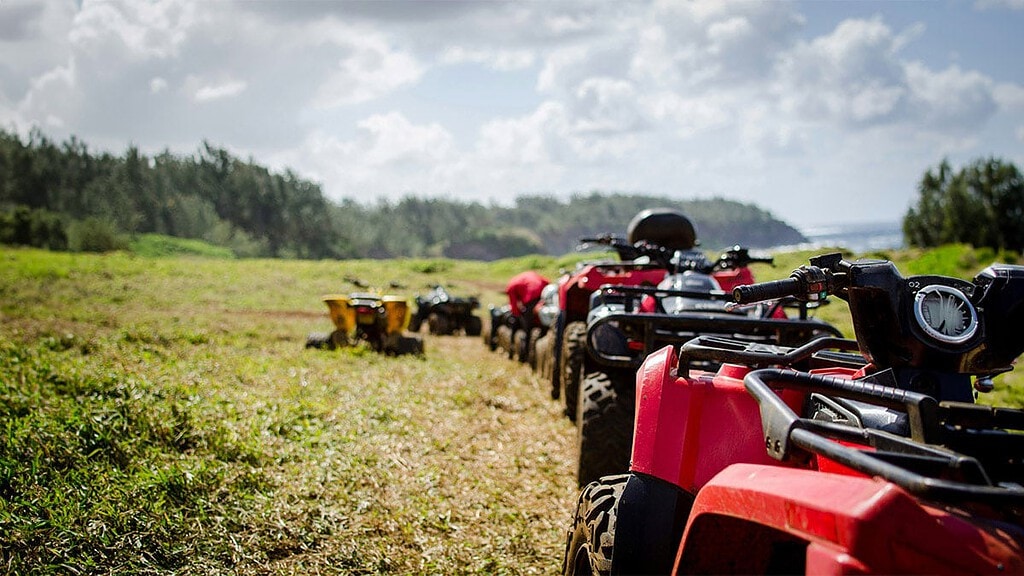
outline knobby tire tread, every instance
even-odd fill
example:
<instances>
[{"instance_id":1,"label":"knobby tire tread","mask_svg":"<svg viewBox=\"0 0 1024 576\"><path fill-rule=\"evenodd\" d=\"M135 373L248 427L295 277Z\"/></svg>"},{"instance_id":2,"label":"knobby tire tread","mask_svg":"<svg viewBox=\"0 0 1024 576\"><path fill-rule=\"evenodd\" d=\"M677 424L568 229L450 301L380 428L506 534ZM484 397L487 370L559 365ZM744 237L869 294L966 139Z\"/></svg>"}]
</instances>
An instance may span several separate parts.
<instances>
[{"instance_id":1,"label":"knobby tire tread","mask_svg":"<svg viewBox=\"0 0 1024 576\"><path fill-rule=\"evenodd\" d=\"M587 485L581 492L578 498L573 525L567 534L565 556L563 560L563 575L568 576L580 576L587 574L605 576L610 575L617 516L617 505L630 475L624 474L602 478ZM579 562L586 562L585 570L580 569Z\"/></svg>"},{"instance_id":2,"label":"knobby tire tread","mask_svg":"<svg viewBox=\"0 0 1024 576\"><path fill-rule=\"evenodd\" d=\"M581 487L603 476L625 473L629 470L635 414L635 374L627 370L615 370L607 372L600 371L588 373L581 386L577 433L578 461L578 482Z\"/></svg>"},{"instance_id":3,"label":"knobby tire tread","mask_svg":"<svg viewBox=\"0 0 1024 576\"><path fill-rule=\"evenodd\" d=\"M584 322L577 321L567 325L564 332L562 356L562 379L563 388L562 395L565 401L566 414L572 422L577 422L578 398L581 384L584 359L586 352L586 326Z\"/></svg>"}]
</instances>

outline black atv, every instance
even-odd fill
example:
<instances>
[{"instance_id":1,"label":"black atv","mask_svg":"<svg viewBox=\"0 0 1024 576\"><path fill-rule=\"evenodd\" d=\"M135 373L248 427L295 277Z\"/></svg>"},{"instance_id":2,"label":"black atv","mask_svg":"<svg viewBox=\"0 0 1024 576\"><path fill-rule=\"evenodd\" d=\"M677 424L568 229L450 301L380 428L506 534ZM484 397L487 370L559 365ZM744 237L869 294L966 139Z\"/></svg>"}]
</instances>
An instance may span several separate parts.
<instances>
[{"instance_id":1,"label":"black atv","mask_svg":"<svg viewBox=\"0 0 1024 576\"><path fill-rule=\"evenodd\" d=\"M413 332L419 332L423 323L427 323L431 335L451 335L461 331L468 336L480 336L482 332L482 320L472 312L481 306L477 297L453 297L440 285L435 285L429 293L416 297L417 311L410 319L409 330Z\"/></svg>"}]
</instances>

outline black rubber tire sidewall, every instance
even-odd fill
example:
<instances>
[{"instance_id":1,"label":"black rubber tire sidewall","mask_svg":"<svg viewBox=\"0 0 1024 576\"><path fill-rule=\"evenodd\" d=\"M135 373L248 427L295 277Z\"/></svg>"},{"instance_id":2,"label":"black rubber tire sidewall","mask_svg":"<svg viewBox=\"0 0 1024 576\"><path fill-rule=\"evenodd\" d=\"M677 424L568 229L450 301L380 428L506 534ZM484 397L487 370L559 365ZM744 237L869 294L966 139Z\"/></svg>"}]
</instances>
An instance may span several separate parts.
<instances>
[{"instance_id":1,"label":"black rubber tire sidewall","mask_svg":"<svg viewBox=\"0 0 1024 576\"><path fill-rule=\"evenodd\" d=\"M566 414L573 423L577 421L578 398L582 375L584 356L586 352L586 324L580 321L569 323L565 328L561 358L561 370L562 396L565 402Z\"/></svg>"},{"instance_id":2,"label":"black rubber tire sidewall","mask_svg":"<svg viewBox=\"0 0 1024 576\"><path fill-rule=\"evenodd\" d=\"M608 370L588 373L580 387L577 427L578 483L583 486L601 477L625 473L629 470L635 414L635 372L628 370Z\"/></svg>"},{"instance_id":3,"label":"black rubber tire sidewall","mask_svg":"<svg viewBox=\"0 0 1024 576\"><path fill-rule=\"evenodd\" d=\"M567 533L565 555L563 559L563 575L568 576L580 576L584 574L591 574L605 576L610 574L617 514L617 505L630 475L620 475L603 478L586 486L580 493L572 526ZM586 570L578 570L580 563L586 563Z\"/></svg>"},{"instance_id":4,"label":"black rubber tire sidewall","mask_svg":"<svg viewBox=\"0 0 1024 576\"><path fill-rule=\"evenodd\" d=\"M471 316L466 317L464 329L467 336L480 336L482 332L482 321L478 316Z\"/></svg>"},{"instance_id":5,"label":"black rubber tire sidewall","mask_svg":"<svg viewBox=\"0 0 1024 576\"><path fill-rule=\"evenodd\" d=\"M451 323L448 317L442 314L436 313L432 313L427 317L427 322L430 334L435 335L447 335L451 334Z\"/></svg>"}]
</instances>

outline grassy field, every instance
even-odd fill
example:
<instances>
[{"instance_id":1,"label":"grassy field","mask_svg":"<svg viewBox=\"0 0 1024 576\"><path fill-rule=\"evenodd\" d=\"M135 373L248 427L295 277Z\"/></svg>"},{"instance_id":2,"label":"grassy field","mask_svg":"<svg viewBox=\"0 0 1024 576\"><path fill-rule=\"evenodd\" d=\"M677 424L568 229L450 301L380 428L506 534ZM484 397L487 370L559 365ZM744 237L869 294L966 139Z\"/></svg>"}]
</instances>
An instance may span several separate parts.
<instances>
[{"instance_id":1,"label":"grassy field","mask_svg":"<svg viewBox=\"0 0 1024 576\"><path fill-rule=\"evenodd\" d=\"M487 351L479 338L427 336L425 357L385 357L360 349L317 351L302 348L307 333L330 329L320 294L352 290L341 279L353 276L378 287L399 281L410 296L439 281L457 295L478 294L485 303L501 303L503 282L514 273L532 267L553 278L574 259L528 258L489 263L439 260L320 262L69 254L0 247L0 566L10 573L117 573L240 574L422 573L549 574L557 571L575 497L573 429L528 369ZM952 246L939 252L894 254L905 274L929 271L969 277L995 256ZM777 267L757 267L760 279L785 276L810 253L779 255ZM1024 404L1021 385L1010 379L995 401ZM842 302L822 312L850 333Z\"/></svg>"}]
</instances>

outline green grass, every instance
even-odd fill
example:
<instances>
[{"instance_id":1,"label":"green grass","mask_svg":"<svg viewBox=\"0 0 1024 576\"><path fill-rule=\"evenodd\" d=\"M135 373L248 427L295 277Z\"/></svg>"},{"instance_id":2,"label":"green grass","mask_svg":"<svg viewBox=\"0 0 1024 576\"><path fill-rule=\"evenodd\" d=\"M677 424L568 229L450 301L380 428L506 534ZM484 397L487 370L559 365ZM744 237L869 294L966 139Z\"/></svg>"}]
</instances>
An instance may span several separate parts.
<instances>
[{"instance_id":1,"label":"green grass","mask_svg":"<svg viewBox=\"0 0 1024 576\"><path fill-rule=\"evenodd\" d=\"M214 258L235 258L234 252L227 248L213 245L200 240L180 238L156 234L142 234L130 242L130 251L140 256L149 257L187 256Z\"/></svg>"},{"instance_id":2,"label":"green grass","mask_svg":"<svg viewBox=\"0 0 1024 576\"><path fill-rule=\"evenodd\" d=\"M503 278L487 276L487 264L409 261L306 262L148 258L123 253L89 255L1 249L0 264L0 564L17 573L87 572L280 573L548 573L559 561L564 527L573 498L571 428L526 368L499 359L474 338L428 339L425 358L388 358L356 349L330 353L303 349L306 333L330 328L320 294L353 289L343 278L353 276L378 287L401 281L411 294L436 281L499 301Z\"/></svg>"},{"instance_id":3,"label":"green grass","mask_svg":"<svg viewBox=\"0 0 1024 576\"><path fill-rule=\"evenodd\" d=\"M530 266L554 279L579 259L536 257L490 263L435 260L284 261L53 253L0 247L0 564L12 573L65 573L88 572L235 574L345 573L532 574L557 572L575 496L573 430L529 369L489 353L477 338L427 338L425 357L384 357L357 348L330 352L303 349L306 334L330 329L320 294L353 290L346 277L411 296L436 283L498 305L506 278ZM961 247L942 253L942 262L956 257L956 276L969 277L989 259ZM757 266L759 279L784 277L812 253L779 255L776 267ZM895 253L900 269L936 264L931 253ZM1000 400L1024 405L1023 387L1005 375ZM837 302L820 313L849 331L844 304Z\"/></svg>"}]
</instances>

